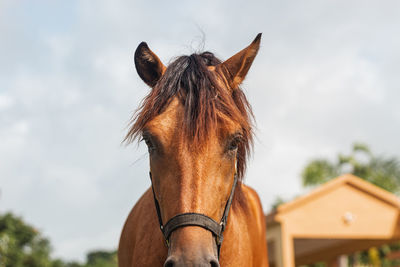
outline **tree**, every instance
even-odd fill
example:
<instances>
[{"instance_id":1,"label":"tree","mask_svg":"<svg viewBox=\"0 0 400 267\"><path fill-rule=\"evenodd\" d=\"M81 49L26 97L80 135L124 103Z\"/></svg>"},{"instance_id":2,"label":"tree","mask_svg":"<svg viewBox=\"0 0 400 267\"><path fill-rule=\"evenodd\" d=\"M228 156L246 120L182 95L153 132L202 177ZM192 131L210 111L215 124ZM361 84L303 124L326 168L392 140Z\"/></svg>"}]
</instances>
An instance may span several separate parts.
<instances>
[{"instance_id":1,"label":"tree","mask_svg":"<svg viewBox=\"0 0 400 267\"><path fill-rule=\"evenodd\" d=\"M278 198L277 196L271 206L271 211L273 211L277 209L280 205L285 203L286 202L282 197L278 196Z\"/></svg>"},{"instance_id":2,"label":"tree","mask_svg":"<svg viewBox=\"0 0 400 267\"><path fill-rule=\"evenodd\" d=\"M38 231L31 226L23 222L21 218L15 216L10 213L0 215L0 267L53 267L52 261L51 261L49 256L50 252L50 244L48 240L40 235Z\"/></svg>"},{"instance_id":3,"label":"tree","mask_svg":"<svg viewBox=\"0 0 400 267\"><path fill-rule=\"evenodd\" d=\"M50 255L51 249L49 240L43 237L39 231L32 226L24 222L21 218L16 216L11 213L7 213L3 215L0 214L0 267L117 267L117 251L93 251L87 254L87 262L83 264L75 262L67 262L57 259L51 259Z\"/></svg>"},{"instance_id":4,"label":"tree","mask_svg":"<svg viewBox=\"0 0 400 267\"><path fill-rule=\"evenodd\" d=\"M92 251L86 254L86 263L70 262L66 263L62 262L61 261L62 265L56 266L51 266L54 267L117 267L117 251L113 250L114 251L96 250L97 251Z\"/></svg>"},{"instance_id":5,"label":"tree","mask_svg":"<svg viewBox=\"0 0 400 267\"><path fill-rule=\"evenodd\" d=\"M87 267L116 267L117 265L117 252L115 251L94 251L87 254L87 261L86 265L83 266Z\"/></svg>"},{"instance_id":6,"label":"tree","mask_svg":"<svg viewBox=\"0 0 400 267\"><path fill-rule=\"evenodd\" d=\"M396 158L388 158L374 155L366 144L355 143L350 154L348 155L339 154L335 163L325 159L316 159L311 161L304 169L302 173L302 181L304 186L312 186L324 183L344 173L351 173L361 178L386 190L396 194L400 194L400 164Z\"/></svg>"}]
</instances>

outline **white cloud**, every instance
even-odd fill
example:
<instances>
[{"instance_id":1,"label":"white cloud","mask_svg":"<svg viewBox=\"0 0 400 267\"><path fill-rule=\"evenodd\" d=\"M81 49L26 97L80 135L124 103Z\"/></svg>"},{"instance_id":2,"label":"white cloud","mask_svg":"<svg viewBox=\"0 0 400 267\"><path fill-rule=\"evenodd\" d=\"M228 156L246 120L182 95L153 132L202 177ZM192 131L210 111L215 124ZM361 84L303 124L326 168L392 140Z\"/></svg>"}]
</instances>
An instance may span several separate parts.
<instances>
[{"instance_id":1,"label":"white cloud","mask_svg":"<svg viewBox=\"0 0 400 267\"><path fill-rule=\"evenodd\" d=\"M0 183L2 194L2 208L13 210L43 230L55 246L55 255L70 259L82 259L87 251L95 247L116 248L123 222L133 204L150 184L147 175L148 164L144 149L125 148L120 145L131 113L148 91L133 68L133 51L141 41L146 41L166 64L175 56L195 50L201 43L201 29L205 34L205 47L225 59L246 46L258 32L263 32L262 47L244 86L256 116L258 140L246 181L259 192L266 210L278 194L290 198L302 192L299 175L304 164L313 157L332 157L340 151L346 151L353 141L365 141L380 153L399 155L400 145L397 140L400 135L399 83L400 39L397 33L399 2L395 1L367 5L361 1L255 2L244 5L238 1L185 2L178 6L165 2L154 5L141 1L98 1L94 10L92 1L69 2L63 6L49 6L43 2L35 2L35 11L26 2L8 3L0 19L0 33L5 41L0 44L0 78L2 86L0 96Z\"/></svg>"},{"instance_id":2,"label":"white cloud","mask_svg":"<svg viewBox=\"0 0 400 267\"><path fill-rule=\"evenodd\" d=\"M3 110L3 111L13 106L15 102L13 98L10 96L5 94L1 94L0 97L0 111Z\"/></svg>"}]
</instances>

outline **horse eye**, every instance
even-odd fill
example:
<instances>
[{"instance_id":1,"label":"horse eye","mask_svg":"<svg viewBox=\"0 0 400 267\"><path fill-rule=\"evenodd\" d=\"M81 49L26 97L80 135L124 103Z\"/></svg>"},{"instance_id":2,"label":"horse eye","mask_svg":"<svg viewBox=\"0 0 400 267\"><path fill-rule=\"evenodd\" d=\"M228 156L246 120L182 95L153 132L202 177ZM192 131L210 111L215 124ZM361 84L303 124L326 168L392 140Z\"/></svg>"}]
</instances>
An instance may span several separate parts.
<instances>
[{"instance_id":1,"label":"horse eye","mask_svg":"<svg viewBox=\"0 0 400 267\"><path fill-rule=\"evenodd\" d=\"M150 137L146 135L143 135L142 138L142 140L144 140L148 148L149 153L150 152L154 150L154 146L152 142L151 141Z\"/></svg>"},{"instance_id":2,"label":"horse eye","mask_svg":"<svg viewBox=\"0 0 400 267\"><path fill-rule=\"evenodd\" d=\"M241 143L241 137L239 136L237 136L233 138L230 142L228 148L229 151L233 151L237 149L239 145L240 141Z\"/></svg>"}]
</instances>

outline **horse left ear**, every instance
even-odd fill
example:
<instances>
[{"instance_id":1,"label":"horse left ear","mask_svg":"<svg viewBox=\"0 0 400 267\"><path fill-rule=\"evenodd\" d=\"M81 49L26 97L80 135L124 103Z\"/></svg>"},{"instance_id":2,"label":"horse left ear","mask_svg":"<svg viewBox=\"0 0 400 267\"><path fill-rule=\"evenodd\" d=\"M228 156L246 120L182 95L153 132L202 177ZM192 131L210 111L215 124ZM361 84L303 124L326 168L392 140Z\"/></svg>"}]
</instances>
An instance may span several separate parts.
<instances>
[{"instance_id":1,"label":"horse left ear","mask_svg":"<svg viewBox=\"0 0 400 267\"><path fill-rule=\"evenodd\" d=\"M158 81L164 73L166 68L164 65L155 53L151 51L146 42L141 42L135 52L134 59L137 72L141 78L145 83L151 87L154 87Z\"/></svg>"},{"instance_id":2,"label":"horse left ear","mask_svg":"<svg viewBox=\"0 0 400 267\"><path fill-rule=\"evenodd\" d=\"M230 86L233 90L237 88L242 83L246 76L259 49L260 45L261 37L262 33L259 33L250 45L222 63L218 66L222 71Z\"/></svg>"}]
</instances>

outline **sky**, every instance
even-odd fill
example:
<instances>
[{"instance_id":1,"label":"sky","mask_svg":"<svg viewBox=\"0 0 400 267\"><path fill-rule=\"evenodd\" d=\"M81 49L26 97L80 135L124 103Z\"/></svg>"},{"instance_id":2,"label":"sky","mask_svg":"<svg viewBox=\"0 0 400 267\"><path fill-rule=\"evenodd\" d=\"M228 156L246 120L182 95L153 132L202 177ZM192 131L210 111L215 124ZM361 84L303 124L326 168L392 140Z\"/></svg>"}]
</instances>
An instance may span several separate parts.
<instances>
[{"instance_id":1,"label":"sky","mask_svg":"<svg viewBox=\"0 0 400 267\"><path fill-rule=\"evenodd\" d=\"M304 193L300 176L303 167L311 160L317 158L335 159L336 154L349 152L353 142L366 142L376 154L400 157L400 74L400 26L400 1L322 1L318 0L302 1L184 1L180 2L164 1L83 0L59 1L0 0L0 212L11 211L37 227L52 243L54 256L69 260L83 260L87 252L94 249L116 249L123 224L134 203L149 186L147 153L143 144L126 146L121 144L131 115L149 90L136 73L133 62L133 53L140 42L144 40L166 65L179 55L206 50L213 52L222 59L226 59L248 45L259 32L263 33L261 48L242 87L253 107L257 123L255 147L244 182L258 191L266 213L278 196L288 200Z\"/></svg>"}]
</instances>

